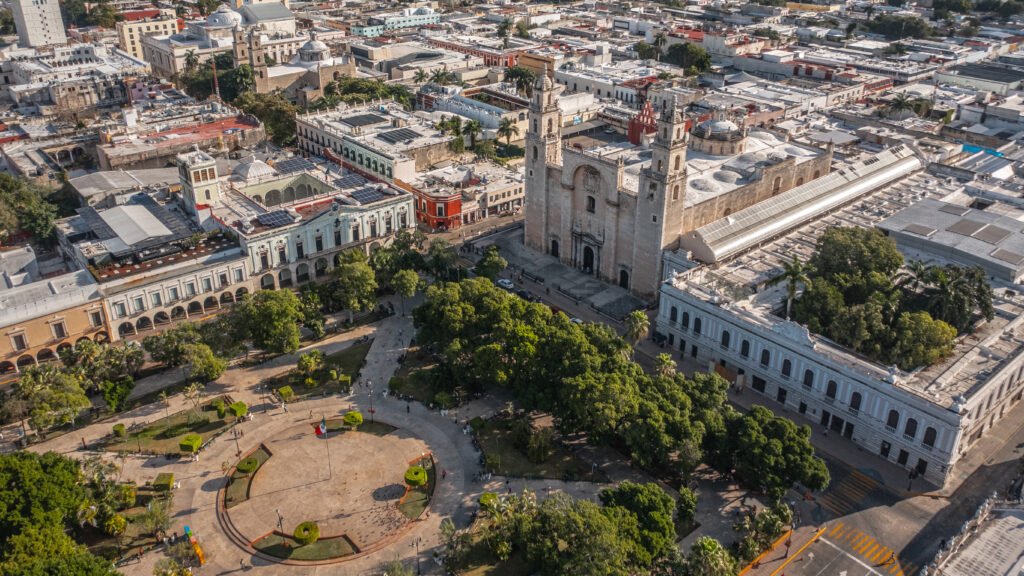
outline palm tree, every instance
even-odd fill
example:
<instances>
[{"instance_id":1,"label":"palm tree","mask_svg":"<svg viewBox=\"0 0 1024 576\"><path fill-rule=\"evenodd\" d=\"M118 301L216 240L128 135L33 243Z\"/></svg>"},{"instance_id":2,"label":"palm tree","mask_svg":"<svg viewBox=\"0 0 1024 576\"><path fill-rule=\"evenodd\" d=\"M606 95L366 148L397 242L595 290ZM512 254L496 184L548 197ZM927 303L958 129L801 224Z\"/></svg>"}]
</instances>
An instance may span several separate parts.
<instances>
[{"instance_id":1,"label":"palm tree","mask_svg":"<svg viewBox=\"0 0 1024 576\"><path fill-rule=\"evenodd\" d=\"M470 139L470 148L475 147L476 139L482 132L482 126L480 122L476 120L471 120L463 125L461 133Z\"/></svg>"},{"instance_id":2,"label":"palm tree","mask_svg":"<svg viewBox=\"0 0 1024 576\"><path fill-rule=\"evenodd\" d=\"M657 48L657 52L656 59L660 61L660 58L664 52L664 48L667 42L667 36L664 31L660 31L653 37L653 45Z\"/></svg>"},{"instance_id":3,"label":"palm tree","mask_svg":"<svg viewBox=\"0 0 1024 576\"><path fill-rule=\"evenodd\" d=\"M904 111L914 111L914 104L910 98L908 97L906 93L901 92L891 101L887 107L888 115L897 115Z\"/></svg>"},{"instance_id":4,"label":"palm tree","mask_svg":"<svg viewBox=\"0 0 1024 576\"><path fill-rule=\"evenodd\" d=\"M462 118L457 115L453 115L448 122L449 130L455 137L461 136L462 132Z\"/></svg>"},{"instance_id":5,"label":"palm tree","mask_svg":"<svg viewBox=\"0 0 1024 576\"><path fill-rule=\"evenodd\" d=\"M184 60L184 64L186 72L191 72L198 66L199 62L199 58L195 51L196 50L189 50L185 53Z\"/></svg>"},{"instance_id":6,"label":"palm tree","mask_svg":"<svg viewBox=\"0 0 1024 576\"><path fill-rule=\"evenodd\" d=\"M801 283L805 285L810 283L809 273L811 268L801 261L794 255L790 263L783 263L783 273L775 277L768 281L767 286L773 286L785 281L787 285L786 319L789 320L791 316L791 307L796 295L797 285Z\"/></svg>"},{"instance_id":7,"label":"palm tree","mask_svg":"<svg viewBox=\"0 0 1024 576\"><path fill-rule=\"evenodd\" d=\"M162 390L159 396L160 401L164 404L165 410L165 418L169 418L169 396L167 390Z\"/></svg>"},{"instance_id":8,"label":"palm tree","mask_svg":"<svg viewBox=\"0 0 1024 576\"><path fill-rule=\"evenodd\" d=\"M971 287L967 276L961 268L957 266L935 267L931 273L932 285L927 291L928 297L927 308L934 318L944 321L960 331L967 327L972 309Z\"/></svg>"},{"instance_id":9,"label":"palm tree","mask_svg":"<svg viewBox=\"0 0 1024 576\"><path fill-rule=\"evenodd\" d=\"M255 88L255 81L252 68L247 64L242 64L234 71L236 91L240 95L244 93L253 91Z\"/></svg>"},{"instance_id":10,"label":"palm tree","mask_svg":"<svg viewBox=\"0 0 1024 576\"><path fill-rule=\"evenodd\" d=\"M514 120L510 118L501 118L497 132L498 136L506 139L506 147L510 146L513 136L518 136L520 133L518 126Z\"/></svg>"},{"instance_id":11,"label":"palm tree","mask_svg":"<svg viewBox=\"0 0 1024 576\"><path fill-rule=\"evenodd\" d=\"M649 334L650 321L644 310L635 310L629 313L625 319L625 336L627 340L631 342L634 347Z\"/></svg>"},{"instance_id":12,"label":"palm tree","mask_svg":"<svg viewBox=\"0 0 1024 576\"><path fill-rule=\"evenodd\" d=\"M435 70L431 73L430 80L433 83L441 85L448 83L449 77L449 72L445 69L439 69Z\"/></svg>"},{"instance_id":13,"label":"palm tree","mask_svg":"<svg viewBox=\"0 0 1024 576\"><path fill-rule=\"evenodd\" d=\"M515 85L517 93L525 96L530 97L533 84L536 79L535 74L529 69L519 66L515 66L507 68L504 77L504 81L509 82Z\"/></svg>"},{"instance_id":14,"label":"palm tree","mask_svg":"<svg viewBox=\"0 0 1024 576\"><path fill-rule=\"evenodd\" d=\"M198 415L198 408L203 392L203 387L197 382L193 382L184 389L182 393L183 397L190 401L193 405L194 413Z\"/></svg>"},{"instance_id":15,"label":"palm tree","mask_svg":"<svg viewBox=\"0 0 1024 576\"><path fill-rule=\"evenodd\" d=\"M416 71L414 77L414 81L420 84L424 83L428 78L428 74L422 68Z\"/></svg>"},{"instance_id":16,"label":"palm tree","mask_svg":"<svg viewBox=\"0 0 1024 576\"><path fill-rule=\"evenodd\" d=\"M660 376L672 376L676 371L676 364L669 353L659 353L655 360L655 371Z\"/></svg>"},{"instance_id":17,"label":"palm tree","mask_svg":"<svg viewBox=\"0 0 1024 576\"><path fill-rule=\"evenodd\" d=\"M923 261L917 260L912 260L906 266L907 270L899 274L899 279L897 285L901 288L916 292L920 289L928 286L932 280L933 268L927 265Z\"/></svg>"},{"instance_id":18,"label":"palm tree","mask_svg":"<svg viewBox=\"0 0 1024 576\"><path fill-rule=\"evenodd\" d=\"M514 25L513 21L509 18L505 18L497 27L497 36L507 39L508 35L509 36Z\"/></svg>"}]
</instances>

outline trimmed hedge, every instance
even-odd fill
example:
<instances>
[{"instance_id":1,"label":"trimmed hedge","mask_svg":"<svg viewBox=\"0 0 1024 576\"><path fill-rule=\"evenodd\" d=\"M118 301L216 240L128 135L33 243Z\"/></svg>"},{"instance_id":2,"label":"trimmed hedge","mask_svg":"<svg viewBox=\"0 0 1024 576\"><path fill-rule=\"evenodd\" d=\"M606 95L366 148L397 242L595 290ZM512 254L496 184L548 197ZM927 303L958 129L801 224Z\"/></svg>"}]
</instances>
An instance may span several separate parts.
<instances>
[{"instance_id":1,"label":"trimmed hedge","mask_svg":"<svg viewBox=\"0 0 1024 576\"><path fill-rule=\"evenodd\" d=\"M159 473L152 484L155 490L168 492L173 488L174 482L174 473Z\"/></svg>"},{"instance_id":2,"label":"trimmed hedge","mask_svg":"<svg viewBox=\"0 0 1024 576\"><path fill-rule=\"evenodd\" d=\"M248 474L254 472L259 466L259 461L254 457L250 456L240 461L237 467L238 471L244 474Z\"/></svg>"},{"instance_id":3,"label":"trimmed hedge","mask_svg":"<svg viewBox=\"0 0 1024 576\"><path fill-rule=\"evenodd\" d=\"M319 537L319 527L315 522L309 521L299 523L294 532L294 539L302 545L307 545L315 543Z\"/></svg>"},{"instance_id":4,"label":"trimmed hedge","mask_svg":"<svg viewBox=\"0 0 1024 576\"><path fill-rule=\"evenodd\" d=\"M290 402L294 397L294 392L291 386L283 386L277 390L278 395L284 403Z\"/></svg>"},{"instance_id":5,"label":"trimmed hedge","mask_svg":"<svg viewBox=\"0 0 1024 576\"><path fill-rule=\"evenodd\" d=\"M127 433L126 428L124 424L118 423L113 426L113 434L118 437L122 438L126 437Z\"/></svg>"},{"instance_id":6,"label":"trimmed hedge","mask_svg":"<svg viewBox=\"0 0 1024 576\"><path fill-rule=\"evenodd\" d=\"M212 404L215 409L217 413L217 417L223 419L226 414L226 408L225 403L223 399L217 398Z\"/></svg>"},{"instance_id":7,"label":"trimmed hedge","mask_svg":"<svg viewBox=\"0 0 1024 576\"><path fill-rule=\"evenodd\" d=\"M202 444L202 438L199 434L191 433L183 437L179 445L180 448L183 452L194 453L198 451Z\"/></svg>"},{"instance_id":8,"label":"trimmed hedge","mask_svg":"<svg viewBox=\"0 0 1024 576\"><path fill-rule=\"evenodd\" d=\"M357 411L351 411L346 413L343 417L343 421L346 426L356 427L362 424L364 420L362 414Z\"/></svg>"},{"instance_id":9,"label":"trimmed hedge","mask_svg":"<svg viewBox=\"0 0 1024 576\"><path fill-rule=\"evenodd\" d=\"M229 408L235 418L241 418L245 416L248 412L247 404L241 401L238 401L231 404Z\"/></svg>"},{"instance_id":10,"label":"trimmed hedge","mask_svg":"<svg viewBox=\"0 0 1024 576\"><path fill-rule=\"evenodd\" d=\"M421 466L413 466L408 468L404 477L407 484L413 487L419 487L425 485L428 479L426 470Z\"/></svg>"}]
</instances>

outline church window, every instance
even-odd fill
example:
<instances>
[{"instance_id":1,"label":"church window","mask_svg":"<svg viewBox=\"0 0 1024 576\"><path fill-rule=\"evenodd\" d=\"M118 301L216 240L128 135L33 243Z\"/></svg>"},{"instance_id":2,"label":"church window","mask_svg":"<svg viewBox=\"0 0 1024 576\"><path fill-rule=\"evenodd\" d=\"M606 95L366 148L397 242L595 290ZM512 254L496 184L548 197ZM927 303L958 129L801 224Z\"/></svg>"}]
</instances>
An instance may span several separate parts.
<instances>
[{"instance_id":1,"label":"church window","mask_svg":"<svg viewBox=\"0 0 1024 576\"><path fill-rule=\"evenodd\" d=\"M663 171L663 163L660 159L659 161L658 159L657 170L659 173Z\"/></svg>"},{"instance_id":2,"label":"church window","mask_svg":"<svg viewBox=\"0 0 1024 576\"><path fill-rule=\"evenodd\" d=\"M781 186L781 177L778 176L774 178L772 190L773 195L777 194L780 192Z\"/></svg>"},{"instance_id":3,"label":"church window","mask_svg":"<svg viewBox=\"0 0 1024 576\"><path fill-rule=\"evenodd\" d=\"M586 196L586 208L587 212L594 213L596 210L596 199L592 196Z\"/></svg>"},{"instance_id":4,"label":"church window","mask_svg":"<svg viewBox=\"0 0 1024 576\"><path fill-rule=\"evenodd\" d=\"M679 198L680 187L678 184L673 187L672 200L678 200Z\"/></svg>"},{"instance_id":5,"label":"church window","mask_svg":"<svg viewBox=\"0 0 1024 576\"><path fill-rule=\"evenodd\" d=\"M679 170L681 165L681 156L676 156L674 162L674 168L675 170Z\"/></svg>"},{"instance_id":6,"label":"church window","mask_svg":"<svg viewBox=\"0 0 1024 576\"><path fill-rule=\"evenodd\" d=\"M549 118L547 122L547 132L549 135L554 132L553 131L553 119Z\"/></svg>"},{"instance_id":7,"label":"church window","mask_svg":"<svg viewBox=\"0 0 1024 576\"><path fill-rule=\"evenodd\" d=\"M538 154L539 154L537 145L536 147L535 145L533 148L533 159L535 162L538 158Z\"/></svg>"}]
</instances>

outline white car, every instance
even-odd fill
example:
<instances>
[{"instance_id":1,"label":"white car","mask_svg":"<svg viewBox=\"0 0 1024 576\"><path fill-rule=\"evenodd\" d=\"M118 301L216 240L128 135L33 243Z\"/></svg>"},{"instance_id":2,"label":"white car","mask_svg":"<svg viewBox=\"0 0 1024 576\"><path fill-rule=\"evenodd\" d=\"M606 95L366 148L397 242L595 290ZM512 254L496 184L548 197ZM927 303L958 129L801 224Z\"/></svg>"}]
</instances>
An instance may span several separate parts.
<instances>
[{"instance_id":1,"label":"white car","mask_svg":"<svg viewBox=\"0 0 1024 576\"><path fill-rule=\"evenodd\" d=\"M584 324L583 320L577 317L570 318L570 322L580 325Z\"/></svg>"},{"instance_id":2,"label":"white car","mask_svg":"<svg viewBox=\"0 0 1024 576\"><path fill-rule=\"evenodd\" d=\"M501 288L508 290L514 290L514 284L511 280L503 278L496 281L495 284Z\"/></svg>"}]
</instances>

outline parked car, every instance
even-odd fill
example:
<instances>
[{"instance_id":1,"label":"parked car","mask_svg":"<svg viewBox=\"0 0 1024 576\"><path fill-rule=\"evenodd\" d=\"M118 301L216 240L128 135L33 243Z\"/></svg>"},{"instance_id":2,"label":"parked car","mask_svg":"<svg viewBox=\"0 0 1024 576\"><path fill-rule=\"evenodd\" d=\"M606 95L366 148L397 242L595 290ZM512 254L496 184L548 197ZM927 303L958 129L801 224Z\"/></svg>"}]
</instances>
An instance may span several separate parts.
<instances>
[{"instance_id":1,"label":"parked car","mask_svg":"<svg viewBox=\"0 0 1024 576\"><path fill-rule=\"evenodd\" d=\"M583 320L577 317L571 317L570 322L581 325L585 323L584 322Z\"/></svg>"},{"instance_id":2,"label":"parked car","mask_svg":"<svg viewBox=\"0 0 1024 576\"><path fill-rule=\"evenodd\" d=\"M524 289L521 289L516 291L517 295L525 300L529 301L531 300L531 296L530 292Z\"/></svg>"},{"instance_id":3,"label":"parked car","mask_svg":"<svg viewBox=\"0 0 1024 576\"><path fill-rule=\"evenodd\" d=\"M499 279L495 282L497 286L506 290L510 290L510 291L514 289L514 284L511 280L502 278L503 279Z\"/></svg>"}]
</instances>

